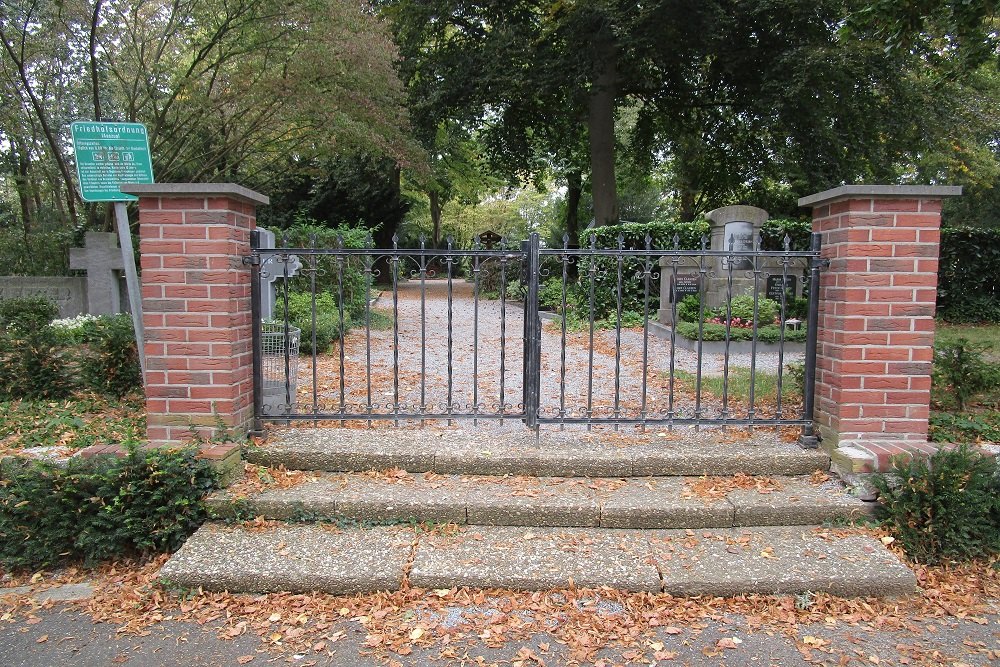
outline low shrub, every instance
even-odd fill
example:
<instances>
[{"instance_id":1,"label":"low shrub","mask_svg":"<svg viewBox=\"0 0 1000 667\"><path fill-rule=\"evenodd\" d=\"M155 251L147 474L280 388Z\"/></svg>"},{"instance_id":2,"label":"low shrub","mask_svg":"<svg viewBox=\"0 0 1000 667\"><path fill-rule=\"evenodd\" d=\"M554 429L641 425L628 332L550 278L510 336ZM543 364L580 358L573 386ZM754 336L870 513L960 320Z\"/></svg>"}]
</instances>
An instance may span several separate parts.
<instances>
[{"instance_id":1,"label":"low shrub","mask_svg":"<svg viewBox=\"0 0 1000 667\"><path fill-rule=\"evenodd\" d=\"M108 316L86 316L37 324L37 318L52 311L40 307L36 310L22 311L36 313L18 321L36 321L30 329L15 325L0 331L0 399L52 399L65 398L78 389L85 388L105 395L120 397L143 384L131 317L125 314Z\"/></svg>"},{"instance_id":2,"label":"low shrub","mask_svg":"<svg viewBox=\"0 0 1000 667\"><path fill-rule=\"evenodd\" d=\"M677 307L677 316L679 320L686 322L698 322L701 311L701 301L699 295L689 294L681 300Z\"/></svg>"},{"instance_id":3,"label":"low shrub","mask_svg":"<svg viewBox=\"0 0 1000 667\"><path fill-rule=\"evenodd\" d=\"M920 562L935 564L947 561L961 561L1000 553L1000 472L996 459L968 446L960 446L953 449L941 449L930 457L915 457L909 460L896 459L890 475L875 475L873 481L880 494L881 509L897 537L910 556Z\"/></svg>"},{"instance_id":4,"label":"low shrub","mask_svg":"<svg viewBox=\"0 0 1000 667\"><path fill-rule=\"evenodd\" d=\"M58 308L56 304L42 297L29 297L27 298L18 298L0 301L0 330L24 332L29 332L45 326L58 316Z\"/></svg>"},{"instance_id":5,"label":"low shrub","mask_svg":"<svg viewBox=\"0 0 1000 667\"><path fill-rule=\"evenodd\" d=\"M142 386L142 376L132 320L128 314L110 316L102 316L85 325L84 341L88 344L81 351L80 376L84 386L102 394L121 397L133 390Z\"/></svg>"},{"instance_id":6,"label":"low shrub","mask_svg":"<svg viewBox=\"0 0 1000 667\"><path fill-rule=\"evenodd\" d=\"M334 341L342 337L346 328L340 317L340 312L334 297L328 292L318 292L316 296L315 337L316 354L328 352ZM308 292L293 292L288 293L288 319L291 325L301 329L300 352L306 354L313 354L313 331L312 294ZM275 316L280 322L285 320L285 300L280 294L276 301Z\"/></svg>"},{"instance_id":7,"label":"low shrub","mask_svg":"<svg viewBox=\"0 0 1000 667\"><path fill-rule=\"evenodd\" d=\"M66 560L81 560L88 565L110 558L175 550L204 520L207 514L201 499L216 486L216 475L207 463L196 458L196 450L189 448L180 450L133 450L125 457L74 458L62 466L47 462L6 460L0 472L0 562L7 569L48 567Z\"/></svg>"},{"instance_id":8,"label":"low shrub","mask_svg":"<svg viewBox=\"0 0 1000 667\"><path fill-rule=\"evenodd\" d=\"M25 331L14 327L0 332L0 399L58 399L68 397L78 386L79 363L71 348L63 345L51 327L46 324L34 329Z\"/></svg>"},{"instance_id":9,"label":"low shrub","mask_svg":"<svg viewBox=\"0 0 1000 667\"><path fill-rule=\"evenodd\" d=\"M952 341L936 343L934 351L933 379L936 392L940 396L947 396L953 399L959 412L964 411L968 402L983 392L1000 385L1000 369L986 361L983 354L989 347L982 345L971 344L966 338L958 338Z\"/></svg>"},{"instance_id":10,"label":"low shrub","mask_svg":"<svg viewBox=\"0 0 1000 667\"><path fill-rule=\"evenodd\" d=\"M707 323L703 325L702 336L702 341L726 341L726 326L721 324L713 324ZM776 325L767 325L757 328L757 341L764 343L778 343L781 339L781 329ZM697 340L700 326L696 323L680 321L676 325L676 330L678 334L686 338ZM729 331L729 341L753 341L753 329L749 328L731 327ZM806 329L792 330L787 328L784 333L784 341L789 342L806 342Z\"/></svg>"}]
</instances>

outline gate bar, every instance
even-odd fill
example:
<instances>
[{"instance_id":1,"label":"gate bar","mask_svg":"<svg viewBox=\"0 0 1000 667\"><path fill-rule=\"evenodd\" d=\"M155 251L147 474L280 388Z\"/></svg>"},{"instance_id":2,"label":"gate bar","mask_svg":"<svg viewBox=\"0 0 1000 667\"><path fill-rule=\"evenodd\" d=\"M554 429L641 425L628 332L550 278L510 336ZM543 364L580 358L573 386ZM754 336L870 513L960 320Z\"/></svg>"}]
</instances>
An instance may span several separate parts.
<instances>
[{"instance_id":1,"label":"gate bar","mask_svg":"<svg viewBox=\"0 0 1000 667\"><path fill-rule=\"evenodd\" d=\"M804 378L803 417L811 421L803 427L803 432L799 440L801 446L805 448L818 448L818 439L814 433L814 420L816 364L819 317L819 295L820 271L824 263L819 254L822 246L821 233L811 233L811 251L816 254L810 261L810 284Z\"/></svg>"},{"instance_id":2,"label":"gate bar","mask_svg":"<svg viewBox=\"0 0 1000 667\"><path fill-rule=\"evenodd\" d=\"M540 401L541 321L538 313L539 297L539 259L540 237L538 233L531 233L528 240L522 242L522 250L525 254L525 267L527 287L524 309L524 358L523 399L525 415L525 425L532 429L537 429Z\"/></svg>"}]
</instances>

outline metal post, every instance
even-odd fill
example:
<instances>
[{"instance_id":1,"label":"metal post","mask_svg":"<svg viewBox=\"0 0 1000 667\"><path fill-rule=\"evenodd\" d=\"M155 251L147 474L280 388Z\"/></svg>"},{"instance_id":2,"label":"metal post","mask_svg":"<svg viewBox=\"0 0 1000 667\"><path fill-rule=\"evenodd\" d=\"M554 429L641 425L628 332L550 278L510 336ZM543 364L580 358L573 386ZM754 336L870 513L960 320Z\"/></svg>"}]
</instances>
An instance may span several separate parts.
<instances>
[{"instance_id":1,"label":"metal post","mask_svg":"<svg viewBox=\"0 0 1000 667\"><path fill-rule=\"evenodd\" d=\"M144 345L144 329L141 297L127 212L127 202L114 202L114 208L120 247L122 256L132 320L137 347L139 361L144 385L146 381L146 361Z\"/></svg>"},{"instance_id":2,"label":"metal post","mask_svg":"<svg viewBox=\"0 0 1000 667\"><path fill-rule=\"evenodd\" d=\"M264 399L264 388L262 360L261 265L260 256L256 253L260 249L262 233L256 229L251 231L251 256L248 258L251 270L251 310L252 328L251 332L252 344L253 379L253 421L251 434L259 437L264 435L262 416Z\"/></svg>"},{"instance_id":3,"label":"metal post","mask_svg":"<svg viewBox=\"0 0 1000 667\"><path fill-rule=\"evenodd\" d=\"M807 322L807 333L804 377L803 418L813 420L814 416L817 344L819 320L819 294L820 272L823 262L819 255L822 241L820 233L813 233L811 237L811 250L816 255L810 258L809 307ZM799 439L800 445L804 448L817 448L819 440L814 433L814 426L811 422L803 427L803 432Z\"/></svg>"},{"instance_id":4,"label":"metal post","mask_svg":"<svg viewBox=\"0 0 1000 667\"><path fill-rule=\"evenodd\" d=\"M525 413L525 425L529 428L537 428L540 403L540 388L541 322L538 312L539 288L539 258L540 238L538 233L532 233L527 240L522 242L522 252L524 253L525 273L527 287L524 308L524 356L523 401Z\"/></svg>"}]
</instances>

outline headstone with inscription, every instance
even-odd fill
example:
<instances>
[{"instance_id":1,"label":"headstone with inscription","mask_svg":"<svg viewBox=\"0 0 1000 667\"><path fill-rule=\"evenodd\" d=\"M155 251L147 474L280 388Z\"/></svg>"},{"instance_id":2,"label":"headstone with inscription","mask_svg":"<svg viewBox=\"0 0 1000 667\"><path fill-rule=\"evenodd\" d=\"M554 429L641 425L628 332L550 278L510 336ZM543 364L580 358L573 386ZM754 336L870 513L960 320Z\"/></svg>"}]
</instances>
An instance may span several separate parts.
<instances>
[{"instance_id":1,"label":"headstone with inscription","mask_svg":"<svg viewBox=\"0 0 1000 667\"><path fill-rule=\"evenodd\" d=\"M86 271L86 289L87 312L94 315L112 314L121 312L121 304L120 281L118 275L124 268L123 261L117 239L117 234L108 232L86 232L84 248L70 248L70 265L72 269Z\"/></svg>"},{"instance_id":2,"label":"headstone with inscription","mask_svg":"<svg viewBox=\"0 0 1000 667\"><path fill-rule=\"evenodd\" d=\"M729 290L729 278L732 273L732 297L752 292L754 288L753 276L749 275L753 267L753 259L745 253L753 252L760 229L770 216L767 211L753 206L738 205L718 208L705 215L710 221L711 250L732 253L719 257L705 290L706 307L711 308L725 305ZM762 284L757 289L764 288Z\"/></svg>"},{"instance_id":3,"label":"headstone with inscription","mask_svg":"<svg viewBox=\"0 0 1000 667\"><path fill-rule=\"evenodd\" d=\"M41 297L55 303L59 310L59 317L64 318L73 317L87 312L86 301L86 279L81 277L45 277L23 276L0 276L0 301L13 299Z\"/></svg>"},{"instance_id":4,"label":"headstone with inscription","mask_svg":"<svg viewBox=\"0 0 1000 667\"><path fill-rule=\"evenodd\" d=\"M780 304L782 300L782 282L784 282L784 291L786 302L796 297L796 286L797 278L793 275L784 276L784 281L782 275L771 275L767 277L766 286L766 297Z\"/></svg>"}]
</instances>

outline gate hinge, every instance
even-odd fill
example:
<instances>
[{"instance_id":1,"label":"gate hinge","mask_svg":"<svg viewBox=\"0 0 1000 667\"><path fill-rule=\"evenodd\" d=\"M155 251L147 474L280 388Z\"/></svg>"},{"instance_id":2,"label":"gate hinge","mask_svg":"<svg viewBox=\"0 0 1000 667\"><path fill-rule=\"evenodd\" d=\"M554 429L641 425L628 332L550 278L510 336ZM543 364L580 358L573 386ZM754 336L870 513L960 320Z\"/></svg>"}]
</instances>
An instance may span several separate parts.
<instances>
[{"instance_id":1,"label":"gate hinge","mask_svg":"<svg viewBox=\"0 0 1000 667\"><path fill-rule=\"evenodd\" d=\"M258 255L249 255L242 258L242 264L245 266L261 266L261 257Z\"/></svg>"}]
</instances>

